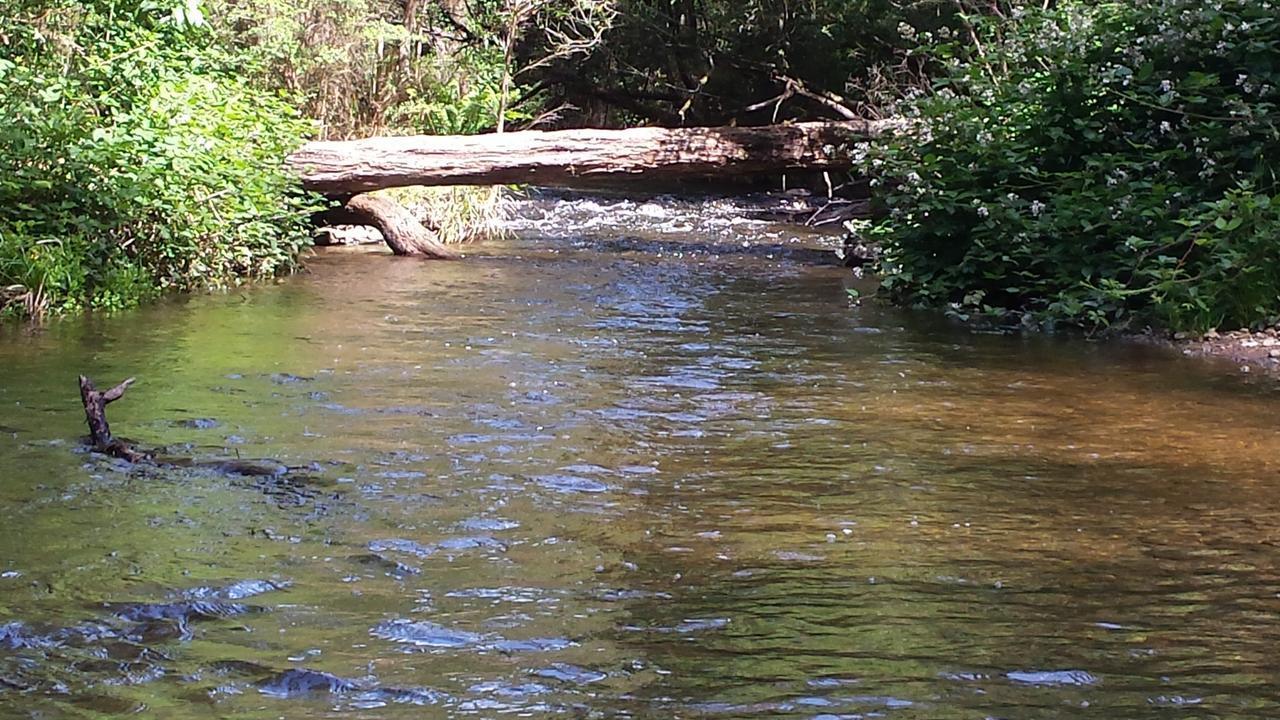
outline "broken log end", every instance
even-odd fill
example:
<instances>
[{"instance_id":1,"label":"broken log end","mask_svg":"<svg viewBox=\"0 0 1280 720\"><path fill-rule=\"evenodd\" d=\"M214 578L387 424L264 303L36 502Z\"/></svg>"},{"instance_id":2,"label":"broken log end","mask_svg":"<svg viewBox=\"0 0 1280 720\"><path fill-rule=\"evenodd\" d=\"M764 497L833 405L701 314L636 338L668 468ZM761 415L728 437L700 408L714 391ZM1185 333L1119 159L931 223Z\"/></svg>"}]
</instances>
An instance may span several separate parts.
<instances>
[{"instance_id":1,"label":"broken log end","mask_svg":"<svg viewBox=\"0 0 1280 720\"><path fill-rule=\"evenodd\" d=\"M148 459L147 454L134 449L128 444L112 436L106 416L106 405L121 398L136 379L131 377L105 392L98 391L88 377L79 375L79 387L87 424L90 432L90 444L95 451L132 462Z\"/></svg>"},{"instance_id":2,"label":"broken log end","mask_svg":"<svg viewBox=\"0 0 1280 720\"><path fill-rule=\"evenodd\" d=\"M104 403L108 404L123 397L128 388L136 381L136 378L130 377L111 389L103 393Z\"/></svg>"}]
</instances>

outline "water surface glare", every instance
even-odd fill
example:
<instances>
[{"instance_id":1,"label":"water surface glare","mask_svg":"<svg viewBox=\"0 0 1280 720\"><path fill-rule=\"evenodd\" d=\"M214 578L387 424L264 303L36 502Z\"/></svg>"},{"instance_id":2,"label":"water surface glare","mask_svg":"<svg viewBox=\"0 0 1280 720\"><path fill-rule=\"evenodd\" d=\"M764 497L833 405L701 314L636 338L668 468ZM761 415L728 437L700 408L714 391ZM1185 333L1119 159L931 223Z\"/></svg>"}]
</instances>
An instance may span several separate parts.
<instances>
[{"instance_id":1,"label":"water surface glare","mask_svg":"<svg viewBox=\"0 0 1280 720\"><path fill-rule=\"evenodd\" d=\"M697 244L697 252L647 251L644 239L611 244L528 237L482 248L464 263L426 263L347 253L323 254L306 275L275 285L2 336L0 360L0 717L105 717L141 710L162 718L634 717L639 718L1280 718L1280 393L1264 379L1243 379L1147 348L967 333L934 318L846 302L846 273L775 249ZM132 468L83 453L75 376L83 371L105 384L136 374L139 383L110 411L116 433L196 462L185 468Z\"/></svg>"}]
</instances>

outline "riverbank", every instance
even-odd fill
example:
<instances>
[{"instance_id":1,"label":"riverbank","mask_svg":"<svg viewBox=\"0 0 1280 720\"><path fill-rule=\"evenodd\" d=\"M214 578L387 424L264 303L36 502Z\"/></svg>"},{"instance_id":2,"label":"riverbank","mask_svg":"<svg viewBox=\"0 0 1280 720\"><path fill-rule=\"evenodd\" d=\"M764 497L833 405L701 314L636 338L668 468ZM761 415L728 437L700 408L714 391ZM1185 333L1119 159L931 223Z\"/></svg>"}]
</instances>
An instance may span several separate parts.
<instances>
[{"instance_id":1,"label":"riverbank","mask_svg":"<svg viewBox=\"0 0 1280 720\"><path fill-rule=\"evenodd\" d=\"M594 251L711 261L750 256L765 264L780 260L839 273L845 236L842 220L868 212L863 201L839 199L832 201L819 194L798 190L729 194L702 193L688 195L594 192L531 188L524 192L504 191L498 196L468 188L469 197L490 196L483 212L473 210L467 221L483 230L474 241L460 234L451 238L465 255L482 257L500 248L519 253L535 252L549 240L564 250L563 240L570 240L575 251ZM1122 344L1135 341L1216 366L1222 372L1232 374L1251 373L1280 378L1280 330L1280 325L1262 332L1233 331L1192 337L1153 331L1123 335L1106 343ZM329 228L317 245L365 244L372 264L386 248L377 229L365 226L345 226L338 229ZM434 216L452 188L410 191L397 198L422 219ZM865 298L875 296L877 279L871 275L864 278L849 270L847 284L853 294ZM528 240L517 249L506 241L515 238ZM468 224L459 218L453 226Z\"/></svg>"},{"instance_id":2,"label":"riverbank","mask_svg":"<svg viewBox=\"0 0 1280 720\"><path fill-rule=\"evenodd\" d=\"M1240 373L1263 372L1271 373L1280 377L1280 322L1274 327L1261 331L1238 330L1222 333L1212 330L1200 337L1175 337L1171 344L1185 355L1232 364Z\"/></svg>"}]
</instances>

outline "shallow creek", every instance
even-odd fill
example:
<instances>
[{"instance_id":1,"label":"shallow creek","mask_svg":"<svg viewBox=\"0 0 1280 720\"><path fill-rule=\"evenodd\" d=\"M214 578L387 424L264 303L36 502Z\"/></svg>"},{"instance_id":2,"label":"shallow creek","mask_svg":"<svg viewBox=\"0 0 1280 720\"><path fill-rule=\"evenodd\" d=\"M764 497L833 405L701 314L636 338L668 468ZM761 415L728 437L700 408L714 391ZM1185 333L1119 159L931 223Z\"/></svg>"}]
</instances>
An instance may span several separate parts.
<instances>
[{"instance_id":1,"label":"shallow creek","mask_svg":"<svg viewBox=\"0 0 1280 720\"><path fill-rule=\"evenodd\" d=\"M140 710L165 718L629 717L646 718L1280 718L1280 395L1273 380L1240 377L1150 348L965 332L937 318L847 301L848 270L818 262L814 237L758 222L672 219L661 206L630 205L627 216L575 200L572 223L525 207L516 238L474 247L465 263L424 263L347 250L319 254L306 274L274 286L175 301L117 317L58 323L38 333L6 332L0 344L0 717L102 717ZM251 459L273 463L141 469L85 454L75 376L83 371L105 385L134 374L140 381L110 412L116 433L197 461Z\"/></svg>"}]
</instances>

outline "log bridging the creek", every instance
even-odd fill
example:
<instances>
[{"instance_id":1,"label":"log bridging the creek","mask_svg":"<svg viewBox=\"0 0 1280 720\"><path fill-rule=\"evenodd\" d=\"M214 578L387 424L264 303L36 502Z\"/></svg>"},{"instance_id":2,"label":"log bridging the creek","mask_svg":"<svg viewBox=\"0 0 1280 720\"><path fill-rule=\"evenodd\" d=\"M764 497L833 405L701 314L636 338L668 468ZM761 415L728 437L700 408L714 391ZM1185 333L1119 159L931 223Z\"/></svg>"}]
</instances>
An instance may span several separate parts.
<instances>
[{"instance_id":1,"label":"log bridging the creek","mask_svg":"<svg viewBox=\"0 0 1280 720\"><path fill-rule=\"evenodd\" d=\"M305 188L333 197L345 197L383 188L410 186L525 184L573 188L626 178L674 180L715 178L728 175L761 174L791 170L837 170L850 168L853 143L874 138L902 124L897 120L855 120L851 121L788 124L757 127L641 128L618 130L585 129L544 132L533 131L467 136L412 136L309 142L289 157L287 163L301 178Z\"/></svg>"}]
</instances>

